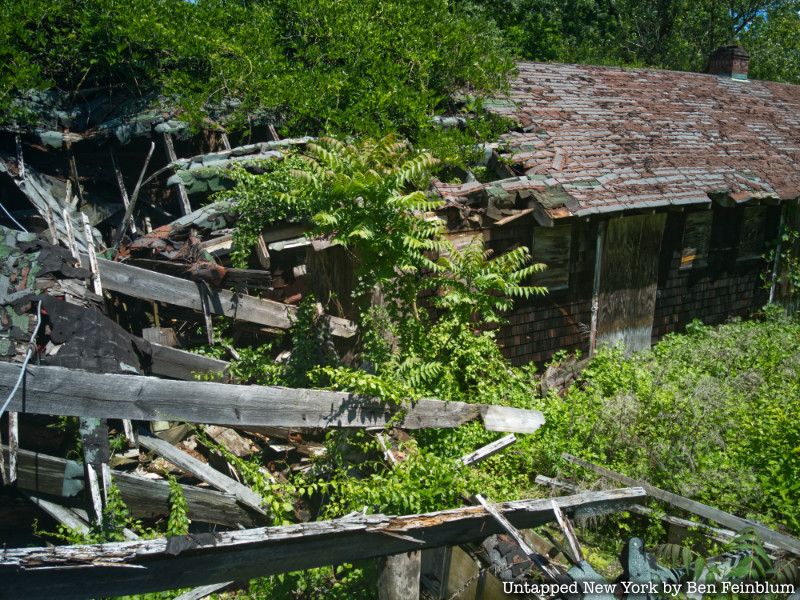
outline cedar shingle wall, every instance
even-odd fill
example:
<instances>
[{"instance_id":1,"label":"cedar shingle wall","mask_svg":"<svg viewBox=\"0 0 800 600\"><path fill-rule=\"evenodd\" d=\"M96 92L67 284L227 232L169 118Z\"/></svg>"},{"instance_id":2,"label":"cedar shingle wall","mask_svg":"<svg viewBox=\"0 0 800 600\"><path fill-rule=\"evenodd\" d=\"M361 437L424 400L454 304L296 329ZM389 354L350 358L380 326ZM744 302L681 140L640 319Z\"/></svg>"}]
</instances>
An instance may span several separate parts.
<instances>
[{"instance_id":1,"label":"cedar shingle wall","mask_svg":"<svg viewBox=\"0 0 800 600\"><path fill-rule=\"evenodd\" d=\"M707 324L716 324L724 322L731 317L747 317L766 304L768 296L760 277L769 267L761 257L737 261L738 246L722 251L713 246L719 240L729 236L739 241L744 213L742 208L722 209L715 206L712 242L707 265L680 270L685 213L670 215L662 243L662 258L654 319L652 338L653 344L668 333L681 331L695 318ZM772 239L777 231L778 209L769 207L765 225L767 239Z\"/></svg>"},{"instance_id":2,"label":"cedar shingle wall","mask_svg":"<svg viewBox=\"0 0 800 600\"><path fill-rule=\"evenodd\" d=\"M594 258L594 237L596 233L596 224L574 223L569 250L570 257L570 289L552 290L549 294L517 302L513 311L507 316L509 323L497 332L497 340L505 355L512 363L518 365L533 361L539 363L547 361L559 350L588 352L589 330L591 315L591 287ZM516 245L525 245L530 247L534 225L529 221L523 224L491 229L488 246L498 253L505 251ZM547 257L534 256L535 261L548 263Z\"/></svg>"},{"instance_id":3,"label":"cedar shingle wall","mask_svg":"<svg viewBox=\"0 0 800 600\"><path fill-rule=\"evenodd\" d=\"M662 242L652 338L653 344L668 333L682 331L695 317L710 325L721 323L734 316L747 317L765 305L768 295L759 276L769 267L761 257L737 261L739 239L743 225L744 208L724 209L715 206L708 255L689 269L680 270L684 246L690 242L684 240L684 225L687 213L669 213ZM497 332L497 341L512 364L547 361L559 350L588 352L596 223L579 222L574 224L570 251L572 256L569 288L551 292L546 296L517 302L515 309L507 316L509 323ZM519 244L530 245L533 224L527 224L491 230L488 246L499 253ZM777 231L778 208L768 207L765 227L767 240L772 239Z\"/></svg>"}]
</instances>

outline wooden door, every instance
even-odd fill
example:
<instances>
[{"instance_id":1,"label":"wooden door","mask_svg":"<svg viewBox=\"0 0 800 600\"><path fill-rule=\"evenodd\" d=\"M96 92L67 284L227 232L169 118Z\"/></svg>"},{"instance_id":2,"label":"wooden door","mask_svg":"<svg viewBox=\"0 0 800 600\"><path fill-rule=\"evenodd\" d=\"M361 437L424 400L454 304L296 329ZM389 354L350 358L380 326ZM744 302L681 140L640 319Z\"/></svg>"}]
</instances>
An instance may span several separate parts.
<instances>
[{"instance_id":1,"label":"wooden door","mask_svg":"<svg viewBox=\"0 0 800 600\"><path fill-rule=\"evenodd\" d=\"M622 344L626 353L650 347L656 296L660 248L666 215L659 214L630 216L612 219L608 222L602 254L602 261L598 299L597 328L596 334L597 346Z\"/></svg>"}]
</instances>

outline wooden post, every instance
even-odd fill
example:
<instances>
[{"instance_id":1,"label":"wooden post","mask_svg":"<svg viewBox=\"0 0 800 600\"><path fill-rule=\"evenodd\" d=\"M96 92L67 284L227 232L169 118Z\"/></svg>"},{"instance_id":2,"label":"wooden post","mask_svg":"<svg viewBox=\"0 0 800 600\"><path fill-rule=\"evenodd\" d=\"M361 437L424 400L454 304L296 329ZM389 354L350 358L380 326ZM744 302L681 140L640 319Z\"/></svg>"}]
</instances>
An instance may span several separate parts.
<instances>
[{"instance_id":1,"label":"wooden post","mask_svg":"<svg viewBox=\"0 0 800 600\"><path fill-rule=\"evenodd\" d=\"M21 137L18 132L15 136L15 140L19 177L23 182L26 177L24 160L23 155L22 148Z\"/></svg>"},{"instance_id":2,"label":"wooden post","mask_svg":"<svg viewBox=\"0 0 800 600\"><path fill-rule=\"evenodd\" d=\"M97 418L80 418L80 434L83 442L84 470L87 495L87 508L93 522L98 523L102 522L103 516L103 510L107 502L107 491L110 484L108 462L110 454L108 442L108 429L105 421Z\"/></svg>"},{"instance_id":3,"label":"wooden post","mask_svg":"<svg viewBox=\"0 0 800 600\"><path fill-rule=\"evenodd\" d=\"M66 231L68 248L72 256L77 260L79 259L79 253L76 244L73 229L72 227L71 212L69 208L65 207L62 212Z\"/></svg>"},{"instance_id":4,"label":"wooden post","mask_svg":"<svg viewBox=\"0 0 800 600\"><path fill-rule=\"evenodd\" d=\"M117 164L115 158L113 148L110 153L116 181L124 207L127 210L130 203L129 197L126 189L122 173ZM135 222L131 220L130 229L131 233L136 234L136 229Z\"/></svg>"},{"instance_id":5,"label":"wooden post","mask_svg":"<svg viewBox=\"0 0 800 600\"><path fill-rule=\"evenodd\" d=\"M83 224L83 228L86 239L87 252L89 259L89 263L92 275L91 277L93 286L94 293L102 297L102 286L99 268L95 251L91 225L86 214L81 212L80 214Z\"/></svg>"},{"instance_id":6,"label":"wooden post","mask_svg":"<svg viewBox=\"0 0 800 600\"><path fill-rule=\"evenodd\" d=\"M117 248L123 239L129 220L131 220L141 188L143 179L155 148L155 144L151 142L149 149L135 187L130 199L130 201L119 227L114 243L114 247Z\"/></svg>"},{"instance_id":7,"label":"wooden post","mask_svg":"<svg viewBox=\"0 0 800 600\"><path fill-rule=\"evenodd\" d=\"M420 584L421 551L415 551L406 553L388 556L380 560L380 572L378 584L378 594L379 600L419 600Z\"/></svg>"},{"instance_id":8,"label":"wooden post","mask_svg":"<svg viewBox=\"0 0 800 600\"><path fill-rule=\"evenodd\" d=\"M56 227L53 215L52 210L49 205L46 208L46 219L50 236L51 244L56 245L58 244L58 238L57 234Z\"/></svg>"},{"instance_id":9,"label":"wooden post","mask_svg":"<svg viewBox=\"0 0 800 600\"><path fill-rule=\"evenodd\" d=\"M18 413L9 411L8 414L8 441L9 450L8 473L8 478L5 484L10 485L16 482L17 478L17 456L19 447L18 426Z\"/></svg>"},{"instance_id":10,"label":"wooden post","mask_svg":"<svg viewBox=\"0 0 800 600\"><path fill-rule=\"evenodd\" d=\"M596 243L592 298L591 305L591 319L589 349L589 355L592 356L595 352L597 332L597 326L599 306L600 281L601 275L603 249L607 225L607 221L601 221L598 225L598 229Z\"/></svg>"},{"instance_id":11,"label":"wooden post","mask_svg":"<svg viewBox=\"0 0 800 600\"><path fill-rule=\"evenodd\" d=\"M187 215L192 212L191 205L189 201L187 192L183 183L179 183L177 187L181 209L184 215ZM177 160L177 158L172 138L170 133L164 132L162 135L167 156L169 161L173 162Z\"/></svg>"}]
</instances>

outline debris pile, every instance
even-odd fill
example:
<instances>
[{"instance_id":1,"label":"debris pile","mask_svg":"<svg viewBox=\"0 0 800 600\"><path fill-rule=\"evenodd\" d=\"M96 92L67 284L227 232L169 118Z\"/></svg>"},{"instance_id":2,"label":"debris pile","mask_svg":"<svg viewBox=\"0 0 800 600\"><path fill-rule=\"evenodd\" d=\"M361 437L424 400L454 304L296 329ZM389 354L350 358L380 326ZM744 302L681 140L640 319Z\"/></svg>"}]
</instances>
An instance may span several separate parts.
<instances>
[{"instance_id":1,"label":"debris pile","mask_svg":"<svg viewBox=\"0 0 800 600\"><path fill-rule=\"evenodd\" d=\"M133 516L153 522L170 514L171 476L177 477L192 525L191 534L144 541L125 529L125 541L93 545L6 549L0 561L6 595L31 598L112 596L199 586L186 597L199 598L255 577L347 561L385 557L381 593L386 597L418 598L420 579L447 593L449 569L421 567L420 552L461 546L502 581L540 580L555 583L602 579L583 558L567 515L577 519L637 507L648 495L739 531L745 521L673 496L640 482L623 481L630 488L575 492L552 500L528 500L497 505L478 496L478 505L426 514L397 516L354 514L333 521L315 521L320 502L286 498L294 525L270 526L272 513L236 461L259 453L264 459L258 475L268 482L283 481L324 454L323 435L328 428L367 428L381 440L388 465L404 461L404 429L447 428L478 420L486 430L510 434L461 458L462 465L470 466L516 443L515 434L533 434L545 421L538 411L428 399L398 405L341 392L234 384L228 362L181 349L193 343L215 344L214 320L222 316L234 323L237 338L265 341L292 328L301 300L329 280L339 258L327 240L308 240L303 224L286 221L262 231L248 269L234 268L229 261L237 209L230 200L208 201L210 194L230 188L230 168L239 165L258 173L265 161L280 160L286 147L306 145L312 138L278 140L271 125L253 128L270 141L232 140L219 131L193 136L171 112L136 111L141 107L97 101L67 114L42 98L42 128L0 130L0 203L7 217L0 229L0 383L8 432L0 454L4 482L61 525L85 534L102 521L114 485ZM531 177L515 177L489 147L485 166L502 178L490 184L432 184L445 201L439 213L456 244L526 216L544 218L531 203ZM342 355L358 332L348 314L324 314L320 305L317 318ZM541 550L518 531L556 522L571 550ZM77 417L81 447L66 453L66 436L52 425L63 417ZM776 551L800 553L797 540L763 528L759 530ZM549 374L543 385L562 388L575 379L580 364ZM411 560L412 586L401 587L398 563ZM563 567L552 559L560 552L572 565ZM121 440L112 450L109 437Z\"/></svg>"}]
</instances>

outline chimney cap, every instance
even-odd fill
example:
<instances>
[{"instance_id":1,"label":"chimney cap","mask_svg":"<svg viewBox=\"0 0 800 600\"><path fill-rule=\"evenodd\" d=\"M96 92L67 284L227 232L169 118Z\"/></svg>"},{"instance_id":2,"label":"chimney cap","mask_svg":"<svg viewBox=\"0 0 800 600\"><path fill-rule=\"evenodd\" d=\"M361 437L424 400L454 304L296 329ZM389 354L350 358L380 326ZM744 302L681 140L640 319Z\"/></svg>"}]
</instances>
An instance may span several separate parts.
<instances>
[{"instance_id":1,"label":"chimney cap","mask_svg":"<svg viewBox=\"0 0 800 600\"><path fill-rule=\"evenodd\" d=\"M710 56L707 72L711 74L730 77L736 79L747 79L750 57L743 47L735 44L723 46L714 51Z\"/></svg>"}]
</instances>

